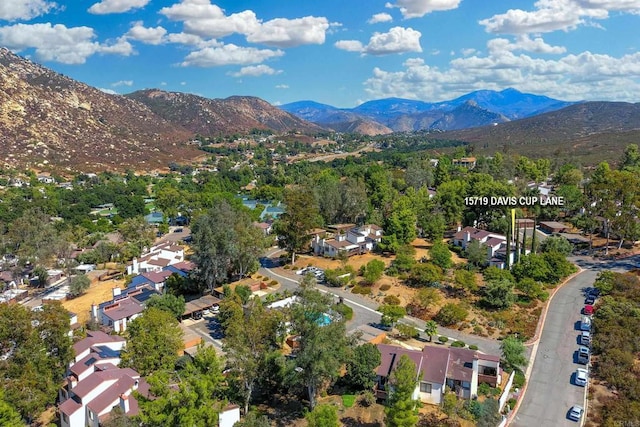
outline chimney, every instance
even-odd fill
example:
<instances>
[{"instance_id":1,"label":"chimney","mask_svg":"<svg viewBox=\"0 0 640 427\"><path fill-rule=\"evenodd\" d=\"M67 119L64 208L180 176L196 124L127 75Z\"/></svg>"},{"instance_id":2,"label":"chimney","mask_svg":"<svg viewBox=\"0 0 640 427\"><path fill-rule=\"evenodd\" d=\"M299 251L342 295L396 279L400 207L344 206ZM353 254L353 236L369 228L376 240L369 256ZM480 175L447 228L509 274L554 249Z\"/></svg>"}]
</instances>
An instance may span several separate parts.
<instances>
[{"instance_id":1,"label":"chimney","mask_svg":"<svg viewBox=\"0 0 640 427\"><path fill-rule=\"evenodd\" d=\"M120 406L124 414L125 414L129 413L130 409L129 398L129 393L125 393L120 395Z\"/></svg>"},{"instance_id":2,"label":"chimney","mask_svg":"<svg viewBox=\"0 0 640 427\"><path fill-rule=\"evenodd\" d=\"M93 303L92 302L91 309L91 316L93 321L98 321L98 306Z\"/></svg>"},{"instance_id":3,"label":"chimney","mask_svg":"<svg viewBox=\"0 0 640 427\"><path fill-rule=\"evenodd\" d=\"M117 296L121 295L121 291L120 287L114 287L113 289L112 287L112 292L113 298L117 297Z\"/></svg>"},{"instance_id":4,"label":"chimney","mask_svg":"<svg viewBox=\"0 0 640 427\"><path fill-rule=\"evenodd\" d=\"M132 261L133 263L132 270L132 274L139 274L139 266L138 261L136 257L134 257Z\"/></svg>"}]
</instances>

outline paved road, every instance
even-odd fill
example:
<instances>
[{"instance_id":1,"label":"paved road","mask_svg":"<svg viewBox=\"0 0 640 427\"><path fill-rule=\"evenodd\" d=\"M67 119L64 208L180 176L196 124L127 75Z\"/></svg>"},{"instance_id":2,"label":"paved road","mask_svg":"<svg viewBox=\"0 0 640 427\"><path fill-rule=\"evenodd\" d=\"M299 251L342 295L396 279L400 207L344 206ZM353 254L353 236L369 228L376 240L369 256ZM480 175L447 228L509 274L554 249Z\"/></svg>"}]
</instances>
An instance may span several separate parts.
<instances>
[{"instance_id":1,"label":"paved road","mask_svg":"<svg viewBox=\"0 0 640 427\"><path fill-rule=\"evenodd\" d=\"M575 404L584 405L585 388L574 385L572 375L578 367L585 367L575 363L579 331L576 324L580 319L580 311L584 303L584 289L592 285L598 272L590 270L585 270L559 289L550 304L545 324L538 346L527 389L519 410L512 424L514 426L568 426L577 424L567 418L568 409Z\"/></svg>"},{"instance_id":2,"label":"paved road","mask_svg":"<svg viewBox=\"0 0 640 427\"><path fill-rule=\"evenodd\" d=\"M380 313L376 311L379 304L365 297L346 291L341 288L327 287L322 285L318 285L319 290L333 295L337 298L342 297L345 303L355 310L353 320L347 323L347 330L351 331L365 324L378 324L381 319ZM281 251L273 248L260 260L261 264L260 274L265 275L279 281L284 289L292 291L297 288L301 277L290 271L285 271L276 272L271 269L277 265L274 257ZM499 341L463 333L448 328L438 327L438 334L446 336L453 340L461 340L468 344L476 344L481 351L489 354L500 355ZM425 322L407 315L401 322L409 322L415 325L420 331L424 330ZM425 335L421 333L421 338L426 339Z\"/></svg>"},{"instance_id":3,"label":"paved road","mask_svg":"<svg viewBox=\"0 0 640 427\"><path fill-rule=\"evenodd\" d=\"M580 311L584 304L584 290L592 285L599 271L605 270L626 271L636 268L640 261L640 257L633 257L622 260L602 261L585 256L571 258L571 261L583 268L582 272L558 290L550 304L540 341L534 345L534 362L530 369L529 382L520 407L511 425L520 427L569 426L578 424L567 418L569 408L575 404L585 405L586 388L574 386L572 375L578 367L584 367L575 363L579 332L576 327L580 319Z\"/></svg>"}]
</instances>

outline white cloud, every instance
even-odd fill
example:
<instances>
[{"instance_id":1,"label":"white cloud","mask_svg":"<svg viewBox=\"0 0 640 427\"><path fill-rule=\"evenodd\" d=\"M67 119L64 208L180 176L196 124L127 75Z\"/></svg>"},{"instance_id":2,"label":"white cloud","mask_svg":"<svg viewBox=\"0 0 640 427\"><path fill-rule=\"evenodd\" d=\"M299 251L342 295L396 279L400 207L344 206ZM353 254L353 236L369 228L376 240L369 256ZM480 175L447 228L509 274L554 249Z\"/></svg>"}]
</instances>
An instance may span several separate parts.
<instances>
[{"instance_id":1,"label":"white cloud","mask_svg":"<svg viewBox=\"0 0 640 427\"><path fill-rule=\"evenodd\" d=\"M131 80L121 80L111 84L111 87L127 86L130 87L133 85L133 81Z\"/></svg>"},{"instance_id":2,"label":"white cloud","mask_svg":"<svg viewBox=\"0 0 640 427\"><path fill-rule=\"evenodd\" d=\"M393 19L391 15L387 13L377 13L379 14L374 14L367 22L370 24L380 23L385 22L389 22L393 21Z\"/></svg>"},{"instance_id":3,"label":"white cloud","mask_svg":"<svg viewBox=\"0 0 640 427\"><path fill-rule=\"evenodd\" d=\"M490 89L499 90L509 87L514 87L524 92L541 93L564 100L601 99L637 102L637 94L640 89L640 52L617 57L586 52L566 55L556 60L545 60L531 57L525 54L516 55L509 49L496 50L495 46L486 57L477 56L453 59L447 68L441 69L427 65L423 59L415 58L405 61L404 70L395 72L386 71L376 67L373 71L373 76L365 81L365 89L372 99L391 97L401 97L434 101L449 99L478 89Z\"/></svg>"},{"instance_id":4,"label":"white cloud","mask_svg":"<svg viewBox=\"0 0 640 427\"><path fill-rule=\"evenodd\" d=\"M119 94L115 91L111 89L105 88L96 88L99 90L105 93L112 95L117 95Z\"/></svg>"},{"instance_id":5,"label":"white cloud","mask_svg":"<svg viewBox=\"0 0 640 427\"><path fill-rule=\"evenodd\" d=\"M559 30L570 31L581 25L597 25L592 20L608 19L610 11L636 14L640 13L640 0L538 0L534 5L535 10L529 11L518 9L511 9L504 13L495 15L479 22L489 33L516 34L525 34L550 32Z\"/></svg>"},{"instance_id":6,"label":"white cloud","mask_svg":"<svg viewBox=\"0 0 640 427\"><path fill-rule=\"evenodd\" d=\"M404 18L418 18L435 11L444 11L458 8L461 0L397 0L395 4L387 3L385 7L392 8L394 7L399 8Z\"/></svg>"},{"instance_id":7,"label":"white cloud","mask_svg":"<svg viewBox=\"0 0 640 427\"><path fill-rule=\"evenodd\" d=\"M511 42L507 39L499 38L493 39L488 42L487 46L490 52L509 51L518 51L518 50L544 54L561 54L566 52L566 48L562 46L553 46L548 44L540 37L536 37L535 39L531 39L528 35L522 35L517 37L516 42Z\"/></svg>"},{"instance_id":8,"label":"white cloud","mask_svg":"<svg viewBox=\"0 0 640 427\"><path fill-rule=\"evenodd\" d=\"M275 86L276 89L289 89L289 86L285 84L280 84Z\"/></svg>"},{"instance_id":9,"label":"white cloud","mask_svg":"<svg viewBox=\"0 0 640 427\"><path fill-rule=\"evenodd\" d=\"M134 23L133 27L127 32L125 36L134 40L153 45L157 45L161 44L165 42L165 35L167 34L167 30L160 26L153 28L149 28L145 27L141 21L139 21Z\"/></svg>"},{"instance_id":10,"label":"white cloud","mask_svg":"<svg viewBox=\"0 0 640 427\"><path fill-rule=\"evenodd\" d=\"M368 44L365 47L361 42L354 40L344 40L336 42L334 46L340 49L355 52L361 52L362 54L381 55L410 52L422 52L420 41L421 33L411 28L394 27L385 33L374 33L371 37Z\"/></svg>"},{"instance_id":11,"label":"white cloud","mask_svg":"<svg viewBox=\"0 0 640 427\"><path fill-rule=\"evenodd\" d=\"M282 70L276 70L264 64L259 64L261 65L243 67L237 72L230 73L228 74L234 77L241 77L248 76L255 77L263 75L274 75L282 73Z\"/></svg>"},{"instance_id":12,"label":"white cloud","mask_svg":"<svg viewBox=\"0 0 640 427\"><path fill-rule=\"evenodd\" d=\"M464 56L469 56L477 52L478 51L474 48L464 48L466 49L461 49L461 54Z\"/></svg>"},{"instance_id":13,"label":"white cloud","mask_svg":"<svg viewBox=\"0 0 640 427\"><path fill-rule=\"evenodd\" d=\"M122 37L111 43L101 43L94 41L95 37L94 29L87 27L75 27L69 28L61 24L52 25L48 23L40 24L17 24L10 26L0 27L0 44L16 51L33 48L38 59L45 61L54 61L67 64L80 64L85 63L87 58L97 53L114 54L126 56L133 54L133 47Z\"/></svg>"},{"instance_id":14,"label":"white cloud","mask_svg":"<svg viewBox=\"0 0 640 427\"><path fill-rule=\"evenodd\" d=\"M325 17L308 16L294 19L278 18L263 22L259 20L253 11L247 10L237 13L226 15L223 9L207 0L184 0L171 6L162 8L159 13L171 20L183 22L184 32L206 38L220 38L235 34L241 34L245 36L248 42L283 48L297 46L305 44L324 44L326 33L329 28L340 24L330 24Z\"/></svg>"},{"instance_id":15,"label":"white cloud","mask_svg":"<svg viewBox=\"0 0 640 427\"><path fill-rule=\"evenodd\" d=\"M307 16L307 17L292 19L278 18L265 22L247 36L247 42L260 43L270 46L281 47L283 48L309 44L323 44L325 41L325 34L330 25L328 21L325 17L321 17Z\"/></svg>"},{"instance_id":16,"label":"white cloud","mask_svg":"<svg viewBox=\"0 0 640 427\"><path fill-rule=\"evenodd\" d=\"M0 3L0 20L12 21L17 20L28 20L42 15L57 7L56 3L43 0L2 0Z\"/></svg>"},{"instance_id":17,"label":"white cloud","mask_svg":"<svg viewBox=\"0 0 640 427\"><path fill-rule=\"evenodd\" d=\"M185 66L212 67L227 65L240 65L261 63L267 59L284 55L283 51L279 50L259 49L251 47L243 47L232 44L226 44L216 47L207 47L190 53L180 65Z\"/></svg>"},{"instance_id":18,"label":"white cloud","mask_svg":"<svg viewBox=\"0 0 640 427\"><path fill-rule=\"evenodd\" d=\"M360 41L354 40L340 40L335 43L334 46L339 49L351 52L361 52L364 50L364 46Z\"/></svg>"},{"instance_id":19,"label":"white cloud","mask_svg":"<svg viewBox=\"0 0 640 427\"><path fill-rule=\"evenodd\" d=\"M180 82L181 87L182 86L185 86L187 83L184 81Z\"/></svg>"},{"instance_id":20,"label":"white cloud","mask_svg":"<svg viewBox=\"0 0 640 427\"><path fill-rule=\"evenodd\" d=\"M167 86L167 83L163 81L162 83L161 81L159 85L162 86Z\"/></svg>"},{"instance_id":21,"label":"white cloud","mask_svg":"<svg viewBox=\"0 0 640 427\"><path fill-rule=\"evenodd\" d=\"M198 35L198 36L218 38L230 35L235 33L246 34L256 30L260 25L254 12L249 10L227 16L221 8L216 5L211 4L209 0L185 0L172 6L162 8L159 13L174 21L183 21L185 32Z\"/></svg>"},{"instance_id":22,"label":"white cloud","mask_svg":"<svg viewBox=\"0 0 640 427\"><path fill-rule=\"evenodd\" d=\"M88 10L89 13L96 14L104 14L121 13L129 11L135 9L141 8L147 5L151 0L103 0L99 2L92 5Z\"/></svg>"}]
</instances>

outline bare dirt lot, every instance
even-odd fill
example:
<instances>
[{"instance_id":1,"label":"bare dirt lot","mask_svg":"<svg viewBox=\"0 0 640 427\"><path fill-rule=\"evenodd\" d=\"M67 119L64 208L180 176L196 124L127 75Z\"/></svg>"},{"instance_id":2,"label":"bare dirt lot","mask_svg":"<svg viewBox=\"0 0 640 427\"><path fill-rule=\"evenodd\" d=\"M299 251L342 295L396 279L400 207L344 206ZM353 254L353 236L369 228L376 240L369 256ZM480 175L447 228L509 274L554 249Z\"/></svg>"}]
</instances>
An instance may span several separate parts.
<instances>
[{"instance_id":1,"label":"bare dirt lot","mask_svg":"<svg viewBox=\"0 0 640 427\"><path fill-rule=\"evenodd\" d=\"M116 280L98 281L98 275L105 271L95 271L88 274L91 280L91 284L86 293L78 297L64 301L63 306L68 310L78 315L78 322L82 324L86 323L90 318L91 304L99 304L112 299L112 289L116 287L124 288L124 279Z\"/></svg>"}]
</instances>

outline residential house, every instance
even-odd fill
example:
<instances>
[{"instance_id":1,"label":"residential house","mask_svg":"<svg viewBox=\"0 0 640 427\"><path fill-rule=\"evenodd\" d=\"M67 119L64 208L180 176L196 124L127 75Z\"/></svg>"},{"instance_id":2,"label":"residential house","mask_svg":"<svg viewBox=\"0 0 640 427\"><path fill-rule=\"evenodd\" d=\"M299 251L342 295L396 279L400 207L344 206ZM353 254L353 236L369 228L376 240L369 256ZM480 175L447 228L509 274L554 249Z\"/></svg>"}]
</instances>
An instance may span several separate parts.
<instances>
[{"instance_id":1,"label":"residential house","mask_svg":"<svg viewBox=\"0 0 640 427\"><path fill-rule=\"evenodd\" d=\"M137 402L131 393L134 389L147 396L149 391L149 385L137 372L129 368L123 369L116 367L120 362L120 353L125 345L125 341L122 337L109 335L99 331L87 331L87 337L73 345L74 357L69 366L66 379L59 391L59 399L60 403L58 407L62 427L98 427L100 422L104 422L113 408L119 406L125 414L134 416L139 412Z\"/></svg>"},{"instance_id":2,"label":"residential house","mask_svg":"<svg viewBox=\"0 0 640 427\"><path fill-rule=\"evenodd\" d=\"M145 283L140 285L131 286L124 290L117 288L113 288L113 299L98 305L93 304L91 308L91 318L100 324L111 328L116 332L122 332L126 330L128 323L140 315L144 309L144 303L152 296L160 293L150 284Z\"/></svg>"},{"instance_id":3,"label":"residential house","mask_svg":"<svg viewBox=\"0 0 640 427\"><path fill-rule=\"evenodd\" d=\"M381 240L383 233L383 229L376 225L371 224L358 227L352 226L352 228L345 229L337 226L333 226L337 232L330 237L321 237L319 233L313 237L311 245L313 252L317 255L332 257L336 257L341 253L345 253L349 256L357 254L367 253L373 250Z\"/></svg>"},{"instance_id":4,"label":"residential house","mask_svg":"<svg viewBox=\"0 0 640 427\"><path fill-rule=\"evenodd\" d=\"M571 227L559 222L553 221L540 221L539 226L540 230L550 234L555 233L563 233L570 232Z\"/></svg>"},{"instance_id":5,"label":"residential house","mask_svg":"<svg viewBox=\"0 0 640 427\"><path fill-rule=\"evenodd\" d=\"M148 272L161 272L165 267L184 261L184 251L183 247L171 242L166 242L161 244L151 247L148 252L141 256L140 259L134 258L131 265L127 266L127 275L138 274Z\"/></svg>"},{"instance_id":6,"label":"residential house","mask_svg":"<svg viewBox=\"0 0 640 427\"><path fill-rule=\"evenodd\" d=\"M421 351L385 344L378 344L377 347L381 354L381 364L376 368L377 380L374 390L377 398L386 399L393 391L388 381L401 356L406 355L412 360L416 367L416 379L418 383L412 397L425 403L440 404L447 388L454 391L459 398L470 399L477 397L477 389L479 384L484 383L494 386L501 384L501 371L498 356L487 355L470 349L439 346L425 346Z\"/></svg>"},{"instance_id":7,"label":"residential house","mask_svg":"<svg viewBox=\"0 0 640 427\"><path fill-rule=\"evenodd\" d=\"M237 405L231 404L226 407L220 412L219 417L218 427L233 427L236 423L240 421L240 407Z\"/></svg>"},{"instance_id":8,"label":"residential house","mask_svg":"<svg viewBox=\"0 0 640 427\"><path fill-rule=\"evenodd\" d=\"M452 165L454 166L458 166L463 167L468 169L472 169L475 168L477 160L475 157L462 157L464 158L457 159L453 159L452 161Z\"/></svg>"},{"instance_id":9,"label":"residential house","mask_svg":"<svg viewBox=\"0 0 640 427\"><path fill-rule=\"evenodd\" d=\"M150 386L136 371L130 368L119 368L111 363L93 365L93 371L82 380L77 380L72 374L61 391L62 397L61 402L58 406L61 427L97 427L108 418L113 408L118 407L127 415L133 416L138 414L139 410L138 403L131 392L136 391L142 394L149 395Z\"/></svg>"},{"instance_id":10,"label":"residential house","mask_svg":"<svg viewBox=\"0 0 640 427\"><path fill-rule=\"evenodd\" d=\"M38 175L37 178L38 182L48 184L53 184L57 181L54 180L56 179L51 176L47 175Z\"/></svg>"}]
</instances>

